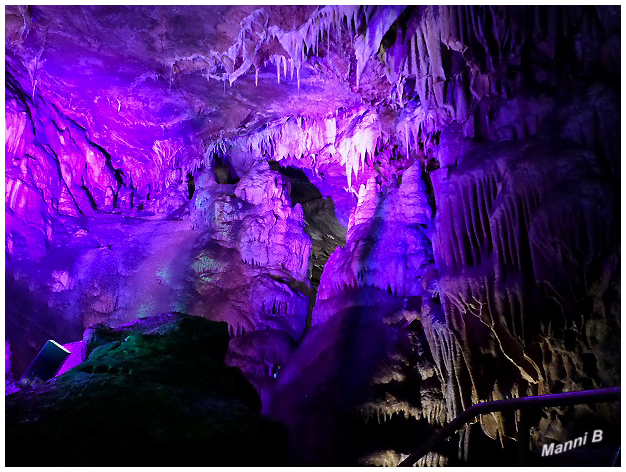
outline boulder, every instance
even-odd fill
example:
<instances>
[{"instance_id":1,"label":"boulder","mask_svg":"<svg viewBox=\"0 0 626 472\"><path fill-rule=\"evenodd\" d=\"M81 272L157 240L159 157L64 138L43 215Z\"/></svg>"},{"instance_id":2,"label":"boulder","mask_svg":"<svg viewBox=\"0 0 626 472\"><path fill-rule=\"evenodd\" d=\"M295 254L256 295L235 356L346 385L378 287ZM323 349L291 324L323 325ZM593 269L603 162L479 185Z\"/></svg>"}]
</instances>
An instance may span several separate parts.
<instances>
[{"instance_id":1,"label":"boulder","mask_svg":"<svg viewBox=\"0 0 626 472\"><path fill-rule=\"evenodd\" d=\"M173 466L282 465L286 438L281 425L260 416L261 402L258 394L239 369L226 366L224 360L229 341L227 323L174 313L147 318L113 329L102 326L91 327L86 336L87 359L79 365L35 390L16 393L6 397L7 466Z\"/></svg>"}]
</instances>

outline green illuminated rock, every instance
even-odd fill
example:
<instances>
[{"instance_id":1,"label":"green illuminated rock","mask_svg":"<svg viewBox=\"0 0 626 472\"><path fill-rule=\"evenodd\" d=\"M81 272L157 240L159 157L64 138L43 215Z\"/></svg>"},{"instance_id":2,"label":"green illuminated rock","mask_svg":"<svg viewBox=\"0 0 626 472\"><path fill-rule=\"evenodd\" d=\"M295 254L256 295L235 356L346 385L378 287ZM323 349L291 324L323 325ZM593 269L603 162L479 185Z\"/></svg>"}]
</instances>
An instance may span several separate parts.
<instances>
[{"instance_id":1,"label":"green illuminated rock","mask_svg":"<svg viewBox=\"0 0 626 472\"><path fill-rule=\"evenodd\" d=\"M84 345L86 361L36 390L9 395L6 402L6 464L16 466L174 466L283 465L285 435L280 425L260 416L261 404L258 394L237 368L225 366L224 359L228 345L227 324L175 313L149 317L115 329L99 325L87 329Z\"/></svg>"}]
</instances>

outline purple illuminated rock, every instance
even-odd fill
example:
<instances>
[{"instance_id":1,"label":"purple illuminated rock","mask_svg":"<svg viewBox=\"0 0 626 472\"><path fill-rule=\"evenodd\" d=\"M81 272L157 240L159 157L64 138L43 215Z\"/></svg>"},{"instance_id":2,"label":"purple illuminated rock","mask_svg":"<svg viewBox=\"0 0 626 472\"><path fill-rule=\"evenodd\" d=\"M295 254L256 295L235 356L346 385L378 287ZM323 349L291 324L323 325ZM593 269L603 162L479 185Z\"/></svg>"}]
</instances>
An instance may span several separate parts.
<instances>
[{"instance_id":1,"label":"purple illuminated rock","mask_svg":"<svg viewBox=\"0 0 626 472\"><path fill-rule=\"evenodd\" d=\"M11 351L9 342L5 340L5 396L12 393L19 391L17 384L13 377L11 369Z\"/></svg>"},{"instance_id":2,"label":"purple illuminated rock","mask_svg":"<svg viewBox=\"0 0 626 472\"><path fill-rule=\"evenodd\" d=\"M332 315L329 311L332 302L318 304L346 290L362 287L375 287L402 298L420 296L426 291L421 281L432 260L432 250L428 235L428 229L431 223L431 210L420 174L420 165L416 164L403 172L400 187L388 189L387 194L381 194L374 178L369 179L366 185L361 185L358 202L351 216L344 248L337 248L327 262L318 293L318 302L313 315L313 325L322 322Z\"/></svg>"},{"instance_id":3,"label":"purple illuminated rock","mask_svg":"<svg viewBox=\"0 0 626 472\"><path fill-rule=\"evenodd\" d=\"M297 345L293 338L284 331L273 329L267 329L239 336L231 340L226 358L226 364L240 368L248 380L253 384L260 396L263 404L263 412L267 410L269 403L278 374L287 362Z\"/></svg>"},{"instance_id":4,"label":"purple illuminated rock","mask_svg":"<svg viewBox=\"0 0 626 472\"><path fill-rule=\"evenodd\" d=\"M306 277L310 245L310 239L303 233L304 220L301 204L295 204L292 208L289 196L290 189L289 184L279 173L270 170L266 162L261 162L250 170L240 181L235 188L235 195L244 201L256 205L259 210L256 214L246 215L242 218L243 228L239 234L238 247L244 261L249 264L271 268L282 268L291 272L296 279L302 279Z\"/></svg>"},{"instance_id":5,"label":"purple illuminated rock","mask_svg":"<svg viewBox=\"0 0 626 472\"><path fill-rule=\"evenodd\" d=\"M350 337L338 334L340 322L378 314L422 325L433 362L417 370L435 370L445 396L447 421L475 401L619 384L619 323L620 57L620 7L602 6L242 6L6 6L6 19L6 329L12 352L11 374L18 377L46 339L74 342L86 326L101 322L113 328L156 313L179 311L226 322L235 345L228 360L240 366L270 403L275 365L287 365L299 341L314 358L320 349L348 354ZM486 415L455 440L483 464L496 457L514 459L519 415ZM584 414L580 409L549 412L554 422L523 416L537 427L534 445L558 439ZM397 465L400 455L374 447L367 464ZM500 442L502 455L481 453L484 433ZM293 380L309 392L320 376ZM604 406L592 412L607 420L616 415ZM378 352L366 338L360 356ZM403 436L402 428L390 427L388 437ZM431 455L421 465L434 465L440 458ZM328 330L329 340L319 338L319 329ZM308 404L286 401L296 410ZM392 396L392 383L380 388Z\"/></svg>"},{"instance_id":6,"label":"purple illuminated rock","mask_svg":"<svg viewBox=\"0 0 626 472\"><path fill-rule=\"evenodd\" d=\"M236 335L261 329L272 328L287 332L295 339L300 337L304 329L308 303L308 284L307 277L309 254L311 243L304 230L303 212L299 203L291 207L289 195L289 183L280 173L271 170L265 161L253 167L236 185L223 185L215 183L202 183L193 200L192 218L199 228L208 228L212 241L203 244L193 260L194 288L201 298L190 307L190 313L228 322L232 333Z\"/></svg>"},{"instance_id":7,"label":"purple illuminated rock","mask_svg":"<svg viewBox=\"0 0 626 472\"><path fill-rule=\"evenodd\" d=\"M315 326L278 374L268 411L269 416L285 423L289 431L291 460L296 464L318 465L396 465L402 456L434 432L445 419L445 407L440 385L419 322L414 321L415 314L393 305L393 297L379 290L379 300L387 302L376 309L369 304L342 309L324 323ZM445 452L439 449L430 456L428 464L446 464Z\"/></svg>"}]
</instances>

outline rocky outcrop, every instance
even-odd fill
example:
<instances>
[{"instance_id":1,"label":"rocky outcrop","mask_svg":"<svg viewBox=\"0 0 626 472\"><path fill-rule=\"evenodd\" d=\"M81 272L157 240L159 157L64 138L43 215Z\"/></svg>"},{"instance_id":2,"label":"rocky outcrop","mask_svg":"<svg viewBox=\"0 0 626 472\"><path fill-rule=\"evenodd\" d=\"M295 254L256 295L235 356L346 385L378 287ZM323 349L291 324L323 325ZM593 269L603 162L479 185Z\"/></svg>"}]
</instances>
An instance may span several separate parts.
<instances>
[{"instance_id":1,"label":"rocky outcrop","mask_svg":"<svg viewBox=\"0 0 626 472\"><path fill-rule=\"evenodd\" d=\"M102 326L90 327L85 338L85 361L35 390L17 393L6 397L7 464L37 466L185 466L280 465L284 463L284 432L279 425L260 416L261 403L258 394L237 369L223 364L228 344L228 332L225 324L179 314L165 314L144 319L113 329Z\"/></svg>"},{"instance_id":2,"label":"rocky outcrop","mask_svg":"<svg viewBox=\"0 0 626 472\"><path fill-rule=\"evenodd\" d=\"M206 230L210 240L203 242L192 263L194 287L200 298L190 309L190 313L228 322L234 335L270 328L284 331L297 340L304 330L308 306L308 266L310 240L303 230L304 222L302 207L298 204L292 206L289 197L289 182L277 172L271 170L265 161L254 166L236 185L222 185L210 181L205 187L201 180L194 196L192 217L197 228Z\"/></svg>"},{"instance_id":3,"label":"rocky outcrop","mask_svg":"<svg viewBox=\"0 0 626 472\"><path fill-rule=\"evenodd\" d=\"M419 322L414 321L416 313L403 310L394 298L383 291L371 289L378 294L379 308L367 303L340 310L326 322L313 327L302 343L279 372L276 386L268 407L268 415L284 423L289 430L291 462L300 465L397 465L415 444L433 434L445 419L445 405L439 381ZM421 465L444 465L450 453L450 449L434 451Z\"/></svg>"},{"instance_id":4,"label":"rocky outcrop","mask_svg":"<svg viewBox=\"0 0 626 472\"><path fill-rule=\"evenodd\" d=\"M433 260L431 245L427 234L431 223L431 210L421 176L421 166L415 163L398 177L402 181L399 187L386 188L386 195L374 177L361 185L358 202L350 218L345 247L336 249L327 262L321 281L313 318L313 324L321 323L329 317L334 306L333 298L347 289L362 287L375 287L401 298L421 296L425 290L422 280Z\"/></svg>"},{"instance_id":5,"label":"rocky outcrop","mask_svg":"<svg viewBox=\"0 0 626 472\"><path fill-rule=\"evenodd\" d=\"M474 402L619 384L619 233L620 153L619 65L620 8L607 6L329 6L115 7L6 7L7 336L13 352L11 370L18 377L46 338L75 342L84 328L96 322L115 327L156 313L179 311L226 323L232 342L226 361L240 367L262 396L264 408L275 407L294 433L297 460L316 462L314 450L347 463L396 464L409 446L391 432L386 447L338 450L332 442L296 435L305 424L321 436L337 422L337 431L352 432L353 419L337 413L343 407L356 412L359 403L343 403L343 393L361 395L381 413L405 400L374 400L395 391L393 382L377 382L368 369L386 356L366 338L378 339L393 358L396 343L419 330L419 355L407 364L406 380L426 372L443 395L432 417L446 422ZM614 430L612 406L557 409L543 415L489 414L454 438L461 453L432 455L424 461L510 459L527 425L533 425L533 446L563 440L591 413ZM431 434L433 421L413 429L388 425L390 431ZM475 454L498 440L504 454ZM363 374L353 386L340 383L344 372ZM326 365L328 352L348 360L342 365ZM311 397L299 398L295 385Z\"/></svg>"},{"instance_id":6,"label":"rocky outcrop","mask_svg":"<svg viewBox=\"0 0 626 472\"><path fill-rule=\"evenodd\" d=\"M579 367L562 370L563 359L552 350L539 347L552 339L564 339L568 332L583 332L595 325L600 318L606 326L618 326L618 319L601 297L613 298L609 280L616 280L616 232L612 230L615 194L607 175L601 176L599 156L568 146L566 142L534 140L524 145L505 145L478 147L460 156L458 164L438 170L432 175L436 201L446 202L437 214L433 242L436 263L441 275L437 282L443 313L439 316L437 306L428 304L421 318L430 320L427 331L441 374L449 382L448 409L450 417L478 401L552 392L569 391L613 385L613 380L606 383L580 364L582 358L598 351L597 340L579 338L570 345L581 347ZM509 418L509 423L496 415L482 419L483 428L490 437L515 436L515 419ZM600 357L614 357L615 350L603 349ZM607 348L616 341L602 336ZM477 365L491 365L491 371L484 371Z\"/></svg>"}]
</instances>

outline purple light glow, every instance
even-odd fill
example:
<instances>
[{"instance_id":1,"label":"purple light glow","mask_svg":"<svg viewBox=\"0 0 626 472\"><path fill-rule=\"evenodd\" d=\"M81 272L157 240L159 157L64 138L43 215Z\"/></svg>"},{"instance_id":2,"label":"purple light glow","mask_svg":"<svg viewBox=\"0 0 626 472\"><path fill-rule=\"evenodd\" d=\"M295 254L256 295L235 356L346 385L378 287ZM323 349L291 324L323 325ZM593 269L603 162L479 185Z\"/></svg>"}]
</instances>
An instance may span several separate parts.
<instances>
[{"instance_id":1,"label":"purple light glow","mask_svg":"<svg viewBox=\"0 0 626 472\"><path fill-rule=\"evenodd\" d=\"M476 401L612 386L619 377L619 269L620 119L619 9L610 7L312 6L230 6L7 6L5 139L6 345L7 392L48 337L60 340L71 351L58 376L81 364L83 331L98 323L115 329L163 313L184 313L227 323L230 340L226 363L240 369L262 398L263 412L282 420L298 446L293 459L303 465L396 465L413 446L406 437L424 438ZM499 438L509 460L508 438L519 439L520 417L489 415L472 428L472 442ZM384 440L354 418L383 422L399 413ZM439 450L420 465L451 465L459 454ZM579 416L558 413L559 432L578 427ZM534 445L553 439L549 420L542 420ZM597 416L612 428L608 409Z\"/></svg>"},{"instance_id":2,"label":"purple light glow","mask_svg":"<svg viewBox=\"0 0 626 472\"><path fill-rule=\"evenodd\" d=\"M82 362L81 355L82 345L83 345L82 341L75 341L75 342L64 344L63 347L70 352L70 354L60 368L55 377L57 377L80 364Z\"/></svg>"}]
</instances>

